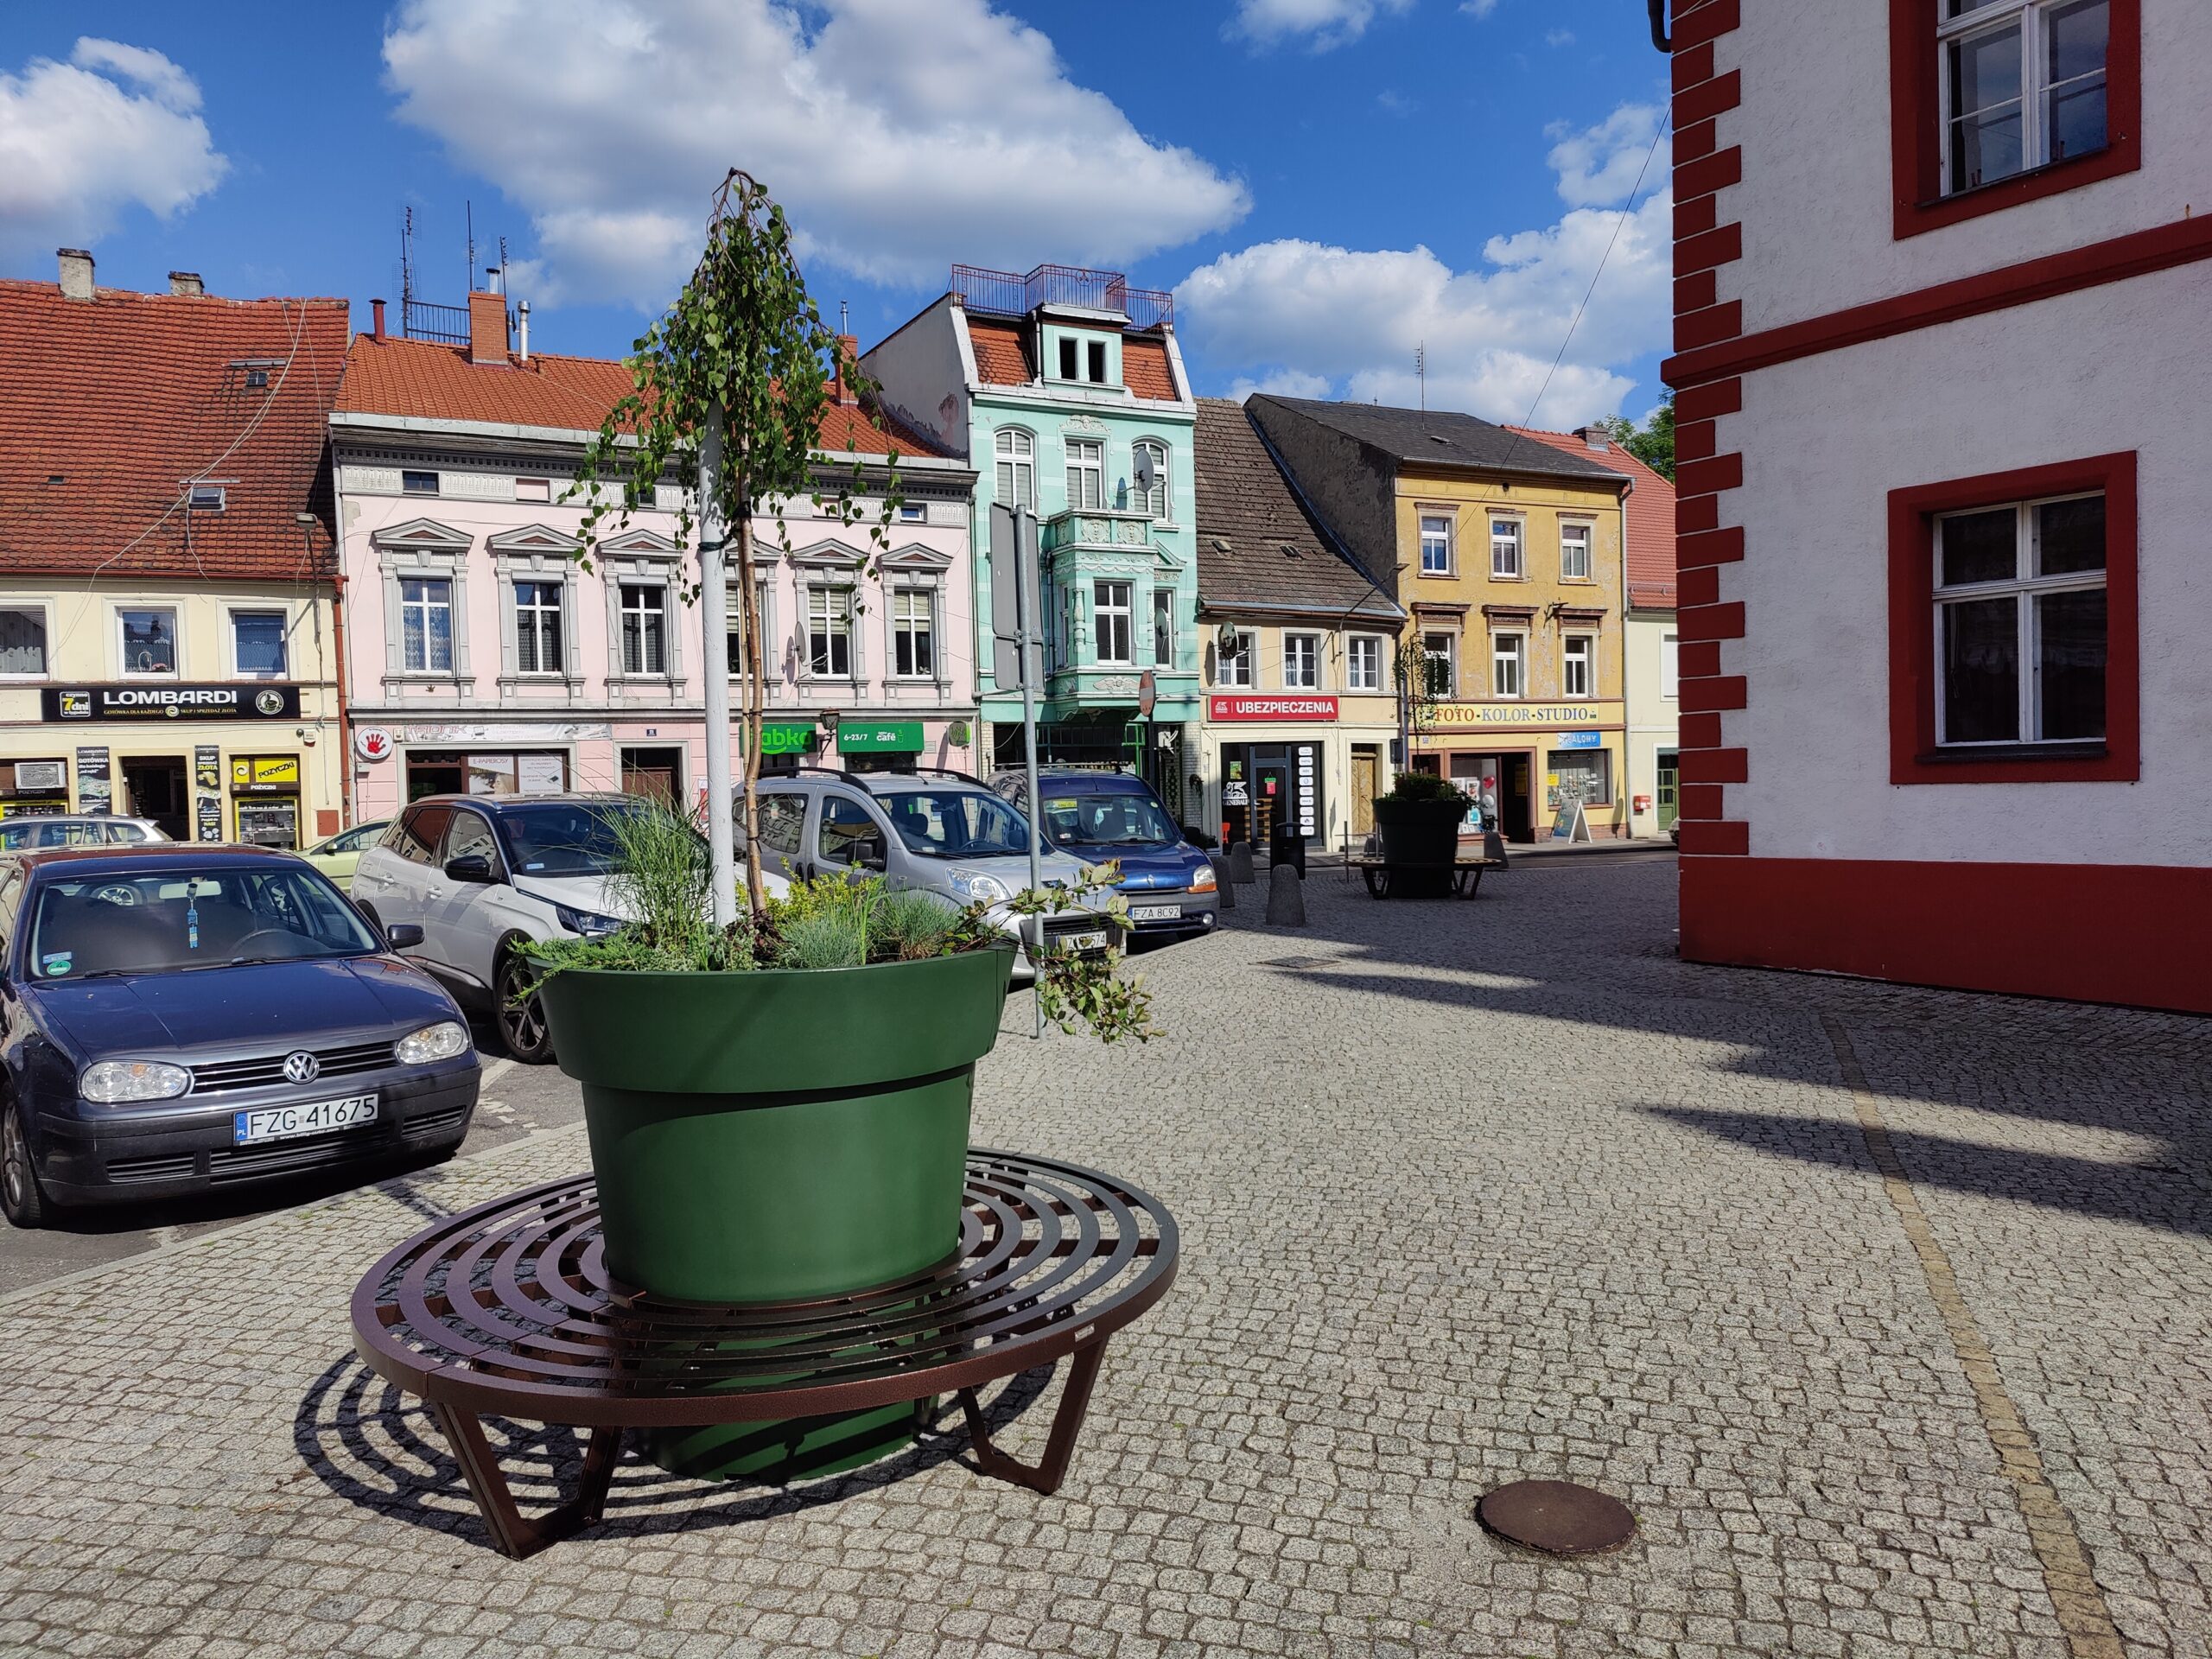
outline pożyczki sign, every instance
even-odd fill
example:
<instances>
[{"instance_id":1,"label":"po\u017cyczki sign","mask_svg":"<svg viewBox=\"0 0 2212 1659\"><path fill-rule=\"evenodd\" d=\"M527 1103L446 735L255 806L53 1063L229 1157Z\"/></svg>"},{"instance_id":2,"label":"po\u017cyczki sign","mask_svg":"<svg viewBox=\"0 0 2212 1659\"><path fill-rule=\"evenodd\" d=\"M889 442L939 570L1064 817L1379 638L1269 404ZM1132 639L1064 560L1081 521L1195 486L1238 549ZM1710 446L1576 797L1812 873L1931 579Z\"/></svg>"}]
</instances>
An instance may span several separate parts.
<instances>
[{"instance_id":1,"label":"po\u017cyczki sign","mask_svg":"<svg viewBox=\"0 0 2212 1659\"><path fill-rule=\"evenodd\" d=\"M60 722L194 719L299 719L301 691L296 684L243 683L125 683L45 689L41 694L43 720Z\"/></svg>"},{"instance_id":2,"label":"po\u017cyczki sign","mask_svg":"<svg viewBox=\"0 0 2212 1659\"><path fill-rule=\"evenodd\" d=\"M1338 716L1338 701L1334 696L1293 694L1217 694L1209 698L1209 717L1215 721L1334 721Z\"/></svg>"}]
</instances>

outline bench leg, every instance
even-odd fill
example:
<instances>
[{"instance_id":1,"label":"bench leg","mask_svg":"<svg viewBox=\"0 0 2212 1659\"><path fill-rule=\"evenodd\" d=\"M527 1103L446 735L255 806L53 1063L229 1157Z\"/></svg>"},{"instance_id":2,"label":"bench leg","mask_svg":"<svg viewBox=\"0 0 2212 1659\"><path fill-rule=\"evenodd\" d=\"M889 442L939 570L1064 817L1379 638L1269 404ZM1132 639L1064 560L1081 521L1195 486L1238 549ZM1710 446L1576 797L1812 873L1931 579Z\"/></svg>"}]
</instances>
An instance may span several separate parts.
<instances>
[{"instance_id":1,"label":"bench leg","mask_svg":"<svg viewBox=\"0 0 2212 1659\"><path fill-rule=\"evenodd\" d=\"M1062 1484L1085 1416L1106 1344L1103 1338L1072 1352L1070 1370L1041 1461L1033 1468L1007 1455L993 1445L974 1389L961 1389L958 1395L979 1467L983 1473L1051 1496Z\"/></svg>"},{"instance_id":2,"label":"bench leg","mask_svg":"<svg viewBox=\"0 0 2212 1659\"><path fill-rule=\"evenodd\" d=\"M476 1414L432 1402L431 1409L456 1457L473 1496L498 1548L512 1559L523 1560L601 1520L620 1447L622 1430L605 1427L591 1430L577 1494L535 1519L523 1516Z\"/></svg>"}]
</instances>

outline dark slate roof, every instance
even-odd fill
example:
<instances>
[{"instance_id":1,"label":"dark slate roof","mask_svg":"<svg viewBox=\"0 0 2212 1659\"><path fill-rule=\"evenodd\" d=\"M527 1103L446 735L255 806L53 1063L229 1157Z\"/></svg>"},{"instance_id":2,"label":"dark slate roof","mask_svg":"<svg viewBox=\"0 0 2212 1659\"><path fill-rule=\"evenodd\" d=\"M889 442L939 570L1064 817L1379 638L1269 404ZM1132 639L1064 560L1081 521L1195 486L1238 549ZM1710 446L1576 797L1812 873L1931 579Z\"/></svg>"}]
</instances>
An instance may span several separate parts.
<instances>
[{"instance_id":1,"label":"dark slate roof","mask_svg":"<svg viewBox=\"0 0 2212 1659\"><path fill-rule=\"evenodd\" d=\"M1624 475L1595 461L1560 452L1512 430L1464 413L1410 410L1370 404L1301 399L1262 395L1252 399L1320 423L1408 464L1458 467L1542 475L1617 480Z\"/></svg>"},{"instance_id":2,"label":"dark slate roof","mask_svg":"<svg viewBox=\"0 0 2212 1659\"><path fill-rule=\"evenodd\" d=\"M1197 399L1194 441L1199 597L1210 612L1234 611L1240 604L1305 607L1317 613L1360 611L1373 617L1398 615L1336 549L1325 531L1306 511L1238 402L1204 397Z\"/></svg>"}]
</instances>

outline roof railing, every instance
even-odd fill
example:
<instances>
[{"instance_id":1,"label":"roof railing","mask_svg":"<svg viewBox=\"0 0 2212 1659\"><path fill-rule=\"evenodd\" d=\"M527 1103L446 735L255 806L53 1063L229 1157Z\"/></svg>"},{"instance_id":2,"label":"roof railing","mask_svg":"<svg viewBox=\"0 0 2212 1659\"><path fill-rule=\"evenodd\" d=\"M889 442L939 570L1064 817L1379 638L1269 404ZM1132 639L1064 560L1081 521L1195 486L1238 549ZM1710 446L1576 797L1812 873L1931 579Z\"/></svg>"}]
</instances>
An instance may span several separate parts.
<instances>
[{"instance_id":1,"label":"roof railing","mask_svg":"<svg viewBox=\"0 0 2212 1659\"><path fill-rule=\"evenodd\" d=\"M466 347L470 342L469 313L466 306L450 306L404 298L402 308L402 337Z\"/></svg>"},{"instance_id":2,"label":"roof railing","mask_svg":"<svg viewBox=\"0 0 2212 1659\"><path fill-rule=\"evenodd\" d=\"M1141 329L1173 323L1173 296L1170 291L1131 287L1122 273L1058 264L1044 264L1023 275L955 264L951 269L949 290L967 309L994 315L1023 317L1040 305L1055 304L1119 312L1128 318L1131 326Z\"/></svg>"}]
</instances>

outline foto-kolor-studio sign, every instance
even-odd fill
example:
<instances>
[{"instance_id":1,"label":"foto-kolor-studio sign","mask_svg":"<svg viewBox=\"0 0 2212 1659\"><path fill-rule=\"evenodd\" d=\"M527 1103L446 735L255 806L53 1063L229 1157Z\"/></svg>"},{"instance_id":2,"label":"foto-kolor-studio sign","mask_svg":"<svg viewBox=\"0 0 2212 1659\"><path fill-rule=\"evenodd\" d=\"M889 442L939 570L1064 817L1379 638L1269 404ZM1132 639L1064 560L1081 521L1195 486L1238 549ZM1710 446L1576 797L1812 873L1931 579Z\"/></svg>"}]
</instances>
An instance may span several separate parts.
<instances>
[{"instance_id":1,"label":"foto-kolor-studio sign","mask_svg":"<svg viewBox=\"0 0 2212 1659\"><path fill-rule=\"evenodd\" d=\"M298 719L301 707L299 688L293 684L216 684L102 685L46 689L42 693L42 715L47 721L132 721L173 719Z\"/></svg>"}]
</instances>

